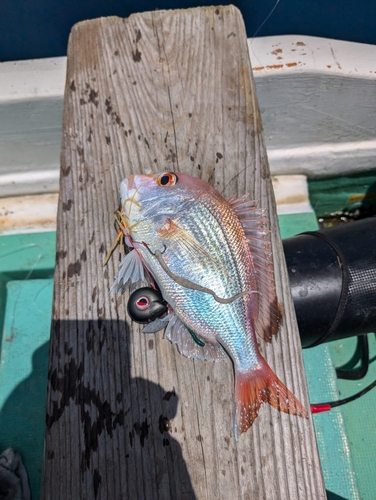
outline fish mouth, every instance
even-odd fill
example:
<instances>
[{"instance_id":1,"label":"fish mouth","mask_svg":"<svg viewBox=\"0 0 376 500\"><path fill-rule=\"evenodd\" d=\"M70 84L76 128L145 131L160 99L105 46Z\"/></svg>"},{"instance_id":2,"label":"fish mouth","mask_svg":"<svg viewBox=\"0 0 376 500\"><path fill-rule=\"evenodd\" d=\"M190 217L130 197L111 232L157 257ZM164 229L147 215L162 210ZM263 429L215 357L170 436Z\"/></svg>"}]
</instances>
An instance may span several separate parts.
<instances>
[{"instance_id":1,"label":"fish mouth","mask_svg":"<svg viewBox=\"0 0 376 500\"><path fill-rule=\"evenodd\" d=\"M126 178L121 182L120 192L121 190L121 199L123 200L130 197L134 198L136 193L139 191L140 187L141 187L140 176L136 174L133 174Z\"/></svg>"},{"instance_id":2,"label":"fish mouth","mask_svg":"<svg viewBox=\"0 0 376 500\"><path fill-rule=\"evenodd\" d=\"M130 177L125 179L121 182L120 189L120 193L121 203L124 208L124 203L127 201L136 201L135 197L137 193L139 188L137 188L135 181L135 175L131 175Z\"/></svg>"},{"instance_id":3,"label":"fish mouth","mask_svg":"<svg viewBox=\"0 0 376 500\"><path fill-rule=\"evenodd\" d=\"M130 175L128 179L125 179L125 180L127 183L127 187L128 191L134 191L132 190L136 189L135 180L135 175Z\"/></svg>"},{"instance_id":4,"label":"fish mouth","mask_svg":"<svg viewBox=\"0 0 376 500\"><path fill-rule=\"evenodd\" d=\"M140 204L137 200L137 194L138 190L135 186L134 180L134 176L130 176L129 178L125 179L121 182L120 189L120 212L124 214L128 219L131 215L131 213L136 207L140 209Z\"/></svg>"}]
</instances>

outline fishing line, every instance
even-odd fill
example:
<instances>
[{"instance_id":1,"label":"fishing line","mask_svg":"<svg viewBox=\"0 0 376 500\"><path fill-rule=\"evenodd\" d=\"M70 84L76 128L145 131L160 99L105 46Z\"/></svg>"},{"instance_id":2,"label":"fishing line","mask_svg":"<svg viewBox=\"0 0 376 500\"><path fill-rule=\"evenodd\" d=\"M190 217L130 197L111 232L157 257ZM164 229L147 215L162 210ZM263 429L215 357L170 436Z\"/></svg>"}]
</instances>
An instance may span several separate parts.
<instances>
[{"instance_id":1,"label":"fishing line","mask_svg":"<svg viewBox=\"0 0 376 500\"><path fill-rule=\"evenodd\" d=\"M252 45L254 40L256 36L264 26L270 18L274 12L280 2L280 0L276 0L275 4L274 5L266 17L256 30L251 38L250 46L251 45ZM223 188L221 192L221 193L224 197L224 193L228 186L233 182L245 171L253 165L251 162L249 165L247 165L232 178ZM253 54L255 58L258 62L261 67L263 65L257 57L255 53L253 53ZM251 66L253 66L252 61L251 62ZM268 75L266 75L266 78L268 78Z\"/></svg>"},{"instance_id":2,"label":"fishing line","mask_svg":"<svg viewBox=\"0 0 376 500\"><path fill-rule=\"evenodd\" d=\"M271 10L265 19L262 23L257 29L252 37L251 42L251 46L253 42L253 41L256 36L266 23L269 19L275 10L277 6L280 2L280 0L276 0L276 2Z\"/></svg>"},{"instance_id":3,"label":"fishing line","mask_svg":"<svg viewBox=\"0 0 376 500\"><path fill-rule=\"evenodd\" d=\"M340 400L323 403L313 404L310 405L312 413L319 413L329 411L333 408L353 401L359 398L368 392L376 386L376 380L370 384L360 391L351 396Z\"/></svg>"}]
</instances>

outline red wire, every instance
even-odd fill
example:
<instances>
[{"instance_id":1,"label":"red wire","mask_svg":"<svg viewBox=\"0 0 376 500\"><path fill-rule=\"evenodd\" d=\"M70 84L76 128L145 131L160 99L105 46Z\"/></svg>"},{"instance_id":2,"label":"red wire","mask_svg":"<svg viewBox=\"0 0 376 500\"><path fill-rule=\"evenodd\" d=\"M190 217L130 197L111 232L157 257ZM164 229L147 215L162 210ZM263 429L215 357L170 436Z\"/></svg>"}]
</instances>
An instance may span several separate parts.
<instances>
[{"instance_id":1,"label":"red wire","mask_svg":"<svg viewBox=\"0 0 376 500\"><path fill-rule=\"evenodd\" d=\"M332 407L331 406L329 403L325 403L321 404L314 404L310 406L312 415L313 414L318 413L329 411L330 411Z\"/></svg>"}]
</instances>

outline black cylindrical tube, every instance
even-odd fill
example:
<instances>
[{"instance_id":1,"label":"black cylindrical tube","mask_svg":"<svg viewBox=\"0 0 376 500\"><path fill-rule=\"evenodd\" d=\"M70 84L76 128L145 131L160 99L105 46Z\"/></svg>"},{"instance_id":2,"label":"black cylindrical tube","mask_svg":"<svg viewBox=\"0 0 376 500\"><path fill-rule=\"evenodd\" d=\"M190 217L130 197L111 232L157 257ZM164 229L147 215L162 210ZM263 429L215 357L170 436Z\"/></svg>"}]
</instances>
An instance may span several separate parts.
<instances>
[{"instance_id":1,"label":"black cylindrical tube","mask_svg":"<svg viewBox=\"0 0 376 500\"><path fill-rule=\"evenodd\" d=\"M292 294L303 348L312 347L320 343L376 331L376 217L366 219L318 231L301 234L283 241Z\"/></svg>"}]
</instances>

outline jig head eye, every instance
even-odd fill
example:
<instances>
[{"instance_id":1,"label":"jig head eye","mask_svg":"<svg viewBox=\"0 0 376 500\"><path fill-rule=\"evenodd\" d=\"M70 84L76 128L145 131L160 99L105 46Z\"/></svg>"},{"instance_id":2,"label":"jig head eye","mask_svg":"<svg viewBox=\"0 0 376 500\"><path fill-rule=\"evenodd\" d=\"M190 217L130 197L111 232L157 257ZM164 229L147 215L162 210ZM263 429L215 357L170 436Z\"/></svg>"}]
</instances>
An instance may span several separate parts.
<instances>
[{"instance_id":1,"label":"jig head eye","mask_svg":"<svg viewBox=\"0 0 376 500\"><path fill-rule=\"evenodd\" d=\"M141 311L148 309L151 303L151 302L150 298L146 295L141 296L135 300L135 306Z\"/></svg>"},{"instance_id":2,"label":"jig head eye","mask_svg":"<svg viewBox=\"0 0 376 500\"><path fill-rule=\"evenodd\" d=\"M164 187L168 187L177 184L178 180L178 178L176 174L172 172L167 172L160 175L157 180L158 185Z\"/></svg>"}]
</instances>

